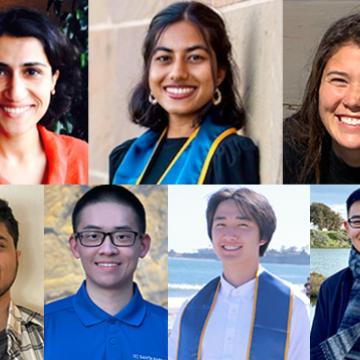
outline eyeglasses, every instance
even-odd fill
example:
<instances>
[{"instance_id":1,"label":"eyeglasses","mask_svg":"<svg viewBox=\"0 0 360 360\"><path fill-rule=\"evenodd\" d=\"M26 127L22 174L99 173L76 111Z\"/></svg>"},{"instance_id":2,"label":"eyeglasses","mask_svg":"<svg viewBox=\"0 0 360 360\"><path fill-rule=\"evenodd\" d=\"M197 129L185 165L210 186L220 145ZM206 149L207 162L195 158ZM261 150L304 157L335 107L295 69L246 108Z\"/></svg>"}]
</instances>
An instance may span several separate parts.
<instances>
[{"instance_id":1,"label":"eyeglasses","mask_svg":"<svg viewBox=\"0 0 360 360\"><path fill-rule=\"evenodd\" d=\"M356 229L360 228L360 217L358 216L348 219L348 222L351 227L355 229Z\"/></svg>"},{"instance_id":2,"label":"eyeglasses","mask_svg":"<svg viewBox=\"0 0 360 360\"><path fill-rule=\"evenodd\" d=\"M137 237L140 233L133 231L128 230L124 231L120 231L111 232L93 231L84 231L75 233L75 238L79 240L80 244L86 247L96 247L100 246L104 243L106 236L109 236L112 244L117 247L129 247L134 245Z\"/></svg>"}]
</instances>

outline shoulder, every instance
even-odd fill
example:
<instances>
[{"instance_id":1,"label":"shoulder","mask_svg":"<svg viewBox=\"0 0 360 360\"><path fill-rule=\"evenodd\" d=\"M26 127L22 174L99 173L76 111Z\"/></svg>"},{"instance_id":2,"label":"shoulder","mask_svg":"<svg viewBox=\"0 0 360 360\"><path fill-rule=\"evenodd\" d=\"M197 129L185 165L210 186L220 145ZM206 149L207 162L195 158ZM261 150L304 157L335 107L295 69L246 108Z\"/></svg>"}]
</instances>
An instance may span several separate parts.
<instances>
[{"instance_id":1,"label":"shoulder","mask_svg":"<svg viewBox=\"0 0 360 360\"><path fill-rule=\"evenodd\" d=\"M55 301L44 306L45 314L45 318L57 316L61 316L65 313L70 311L71 313L74 309L73 305L73 301L74 295Z\"/></svg>"},{"instance_id":2,"label":"shoulder","mask_svg":"<svg viewBox=\"0 0 360 360\"><path fill-rule=\"evenodd\" d=\"M345 286L351 288L353 280L352 275L350 268L346 268L341 270L336 273L328 278L322 283L320 291L323 292L332 292L340 287L344 284L348 286Z\"/></svg>"},{"instance_id":3,"label":"shoulder","mask_svg":"<svg viewBox=\"0 0 360 360\"><path fill-rule=\"evenodd\" d=\"M167 322L168 312L168 311L164 308L160 306L144 300L144 304L146 308L148 314L151 314L152 316L162 320L166 320Z\"/></svg>"},{"instance_id":4,"label":"shoulder","mask_svg":"<svg viewBox=\"0 0 360 360\"><path fill-rule=\"evenodd\" d=\"M136 138L125 141L124 143L123 143L115 147L111 152L109 156L109 176L110 182L111 182L117 169L121 163L123 159L130 147L136 139Z\"/></svg>"},{"instance_id":5,"label":"shoulder","mask_svg":"<svg viewBox=\"0 0 360 360\"><path fill-rule=\"evenodd\" d=\"M259 151L253 140L248 137L236 134L231 134L223 139L219 145L218 150L219 152L224 151L228 149L233 150L240 152L255 152Z\"/></svg>"},{"instance_id":6,"label":"shoulder","mask_svg":"<svg viewBox=\"0 0 360 360\"><path fill-rule=\"evenodd\" d=\"M128 140L121 144L116 146L111 152L110 155L110 161L114 160L118 157L125 154L136 139L137 138L133 138L133 139Z\"/></svg>"},{"instance_id":7,"label":"shoulder","mask_svg":"<svg viewBox=\"0 0 360 360\"><path fill-rule=\"evenodd\" d=\"M15 305L19 311L21 315L22 322L26 324L30 324L31 323L36 325L43 326L44 322L44 317L40 314L32 310L22 306L16 305Z\"/></svg>"},{"instance_id":8,"label":"shoulder","mask_svg":"<svg viewBox=\"0 0 360 360\"><path fill-rule=\"evenodd\" d=\"M221 141L212 158L210 164L204 183L209 184L255 184L259 183L259 155L258 148L250 138L235 134L231 134Z\"/></svg>"},{"instance_id":9,"label":"shoulder","mask_svg":"<svg viewBox=\"0 0 360 360\"><path fill-rule=\"evenodd\" d=\"M39 131L41 138L43 142L51 142L57 146L57 150L61 151L65 151L75 153L79 156L85 152L87 156L88 144L84 141L71 136L67 135L58 134L48 130L42 126L38 126Z\"/></svg>"}]
</instances>

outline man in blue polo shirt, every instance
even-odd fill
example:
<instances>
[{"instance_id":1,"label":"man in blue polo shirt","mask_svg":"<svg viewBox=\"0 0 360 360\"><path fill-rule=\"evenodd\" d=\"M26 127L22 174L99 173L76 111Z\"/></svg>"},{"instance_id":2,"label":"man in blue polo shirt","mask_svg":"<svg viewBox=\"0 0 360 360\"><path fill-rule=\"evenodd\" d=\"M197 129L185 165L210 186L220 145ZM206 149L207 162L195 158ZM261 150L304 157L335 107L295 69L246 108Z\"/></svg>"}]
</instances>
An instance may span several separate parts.
<instances>
[{"instance_id":1,"label":"man in blue polo shirt","mask_svg":"<svg viewBox=\"0 0 360 360\"><path fill-rule=\"evenodd\" d=\"M81 259L86 278L78 292L74 295L45 306L45 357L52 360L77 359L139 359L160 360L167 359L167 310L143 300L137 286L132 280L139 258L143 258L150 249L150 237L146 233L146 224L144 207L135 195L123 187L112 185L104 185L95 187L84 194L76 204L72 216L73 234L69 240L70 248L74 256Z\"/></svg>"}]
</instances>

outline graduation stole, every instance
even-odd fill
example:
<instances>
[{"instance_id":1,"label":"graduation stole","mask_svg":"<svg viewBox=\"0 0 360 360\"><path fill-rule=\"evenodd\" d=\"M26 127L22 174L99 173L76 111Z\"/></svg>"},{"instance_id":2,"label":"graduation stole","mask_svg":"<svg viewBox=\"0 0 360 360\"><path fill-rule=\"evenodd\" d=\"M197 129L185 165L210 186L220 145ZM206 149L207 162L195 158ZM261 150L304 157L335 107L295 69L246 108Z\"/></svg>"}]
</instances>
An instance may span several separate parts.
<instances>
[{"instance_id":1,"label":"graduation stole","mask_svg":"<svg viewBox=\"0 0 360 360\"><path fill-rule=\"evenodd\" d=\"M237 130L223 125L215 124L212 119L212 116L208 116L193 132L172 160L157 182L157 184L203 184L212 158L218 146L223 139L231 134L235 134ZM167 127L161 134L152 130L148 130L134 141L125 155L123 160L116 171L111 183L116 184L141 184L142 180L158 149L167 132Z\"/></svg>"},{"instance_id":2,"label":"graduation stole","mask_svg":"<svg viewBox=\"0 0 360 360\"><path fill-rule=\"evenodd\" d=\"M263 359L276 360L287 359L293 299L293 295L291 289L280 281L275 277L266 271L262 271L260 275L256 274L256 281L252 314L252 322L247 349L246 360L254 360ZM218 277L210 282L188 303L183 312L180 322L178 344L177 360L191 360L201 359L202 342L207 325L216 302L220 286L220 278Z\"/></svg>"}]
</instances>

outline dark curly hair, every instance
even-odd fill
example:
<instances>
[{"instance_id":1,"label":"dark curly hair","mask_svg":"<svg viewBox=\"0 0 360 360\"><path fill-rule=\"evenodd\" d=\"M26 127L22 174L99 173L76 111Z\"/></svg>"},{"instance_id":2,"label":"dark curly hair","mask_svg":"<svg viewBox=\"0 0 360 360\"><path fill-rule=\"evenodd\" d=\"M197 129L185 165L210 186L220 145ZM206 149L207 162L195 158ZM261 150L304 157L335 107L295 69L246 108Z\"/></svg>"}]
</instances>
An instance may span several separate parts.
<instances>
[{"instance_id":1,"label":"dark curly hair","mask_svg":"<svg viewBox=\"0 0 360 360\"><path fill-rule=\"evenodd\" d=\"M18 242L19 238L19 234L18 223L13 214L12 210L9 206L7 201L0 199L0 223L4 224L8 232L11 236L14 242L15 249L17 247Z\"/></svg>"},{"instance_id":2,"label":"dark curly hair","mask_svg":"<svg viewBox=\"0 0 360 360\"><path fill-rule=\"evenodd\" d=\"M243 107L241 98L236 87L236 66L232 56L232 48L226 30L224 21L217 13L207 6L201 3L194 1L188 2L177 2L167 7L156 15L151 21L143 46L143 55L144 65L142 78L138 85L134 89L129 106L129 110L132 121L137 124L159 131L166 127L168 122L168 113L159 105L151 105L148 100L150 92L149 84L148 80L151 60L155 46L161 35L168 26L183 20L189 21L199 29L207 45L214 51L218 67L226 71L225 77L219 88L222 94L222 101L216 108L218 115L215 120L222 124L226 123L238 129L245 125L245 112ZM205 115L214 110L214 106L210 100L203 108L199 110L197 118L200 123Z\"/></svg>"},{"instance_id":3,"label":"dark curly hair","mask_svg":"<svg viewBox=\"0 0 360 360\"><path fill-rule=\"evenodd\" d=\"M319 113L319 90L324 69L330 58L342 47L348 44L355 44L360 47L360 12L352 15L342 18L331 25L324 35L320 43L314 58L310 74L305 90L302 104L300 110L293 116L294 120L291 127L284 127L284 136L288 145L304 155L304 159L300 165L298 173L300 183L306 183L309 178L310 174L315 173L315 183L320 183L321 179L320 169L322 157L325 152L329 150L329 145L331 142L330 136L327 132L321 120Z\"/></svg>"},{"instance_id":4,"label":"dark curly hair","mask_svg":"<svg viewBox=\"0 0 360 360\"><path fill-rule=\"evenodd\" d=\"M59 78L56 84L56 94L51 96L50 104L46 113L39 123L51 129L53 122L62 115L69 111L72 100L81 83L81 74L78 65L78 52L59 29L50 21L46 15L32 9L26 8L13 8L8 10L0 12L0 36L4 35L8 35L16 37L33 37L39 40L42 44L53 74L58 70L60 74Z\"/></svg>"}]
</instances>

